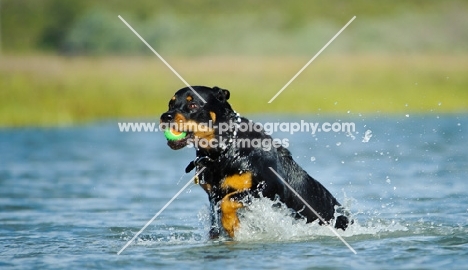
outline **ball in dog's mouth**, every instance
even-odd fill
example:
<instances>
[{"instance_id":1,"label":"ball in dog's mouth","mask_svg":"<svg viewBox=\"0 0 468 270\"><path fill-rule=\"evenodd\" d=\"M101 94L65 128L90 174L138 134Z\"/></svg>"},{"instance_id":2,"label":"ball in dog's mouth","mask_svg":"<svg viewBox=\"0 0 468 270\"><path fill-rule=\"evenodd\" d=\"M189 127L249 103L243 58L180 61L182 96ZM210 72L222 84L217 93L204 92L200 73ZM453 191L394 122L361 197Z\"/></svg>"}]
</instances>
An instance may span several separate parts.
<instances>
[{"instance_id":1,"label":"ball in dog's mouth","mask_svg":"<svg viewBox=\"0 0 468 270\"><path fill-rule=\"evenodd\" d=\"M168 145L171 149L176 150L180 149L184 147L188 144L188 139L192 137L190 132L188 135L186 132L180 132L169 128L165 130L164 134L167 140Z\"/></svg>"},{"instance_id":2,"label":"ball in dog's mouth","mask_svg":"<svg viewBox=\"0 0 468 270\"><path fill-rule=\"evenodd\" d=\"M177 131L171 128L167 128L166 130L165 128L164 134L167 140L171 141L175 141L183 139L186 137L187 133L182 131L182 132Z\"/></svg>"}]
</instances>

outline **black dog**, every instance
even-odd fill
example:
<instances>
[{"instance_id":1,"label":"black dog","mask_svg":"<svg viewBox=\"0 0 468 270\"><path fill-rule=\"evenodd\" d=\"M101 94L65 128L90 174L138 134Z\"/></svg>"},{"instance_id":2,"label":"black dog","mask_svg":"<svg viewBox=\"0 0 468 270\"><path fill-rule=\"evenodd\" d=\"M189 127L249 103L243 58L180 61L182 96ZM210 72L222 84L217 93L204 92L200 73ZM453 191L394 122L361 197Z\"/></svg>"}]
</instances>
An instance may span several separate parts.
<instances>
[{"instance_id":1,"label":"black dog","mask_svg":"<svg viewBox=\"0 0 468 270\"><path fill-rule=\"evenodd\" d=\"M283 179L317 212L324 221L328 222L334 219L335 207L341 206L329 191L299 166L293 159L289 151L256 126L235 112L227 101L230 96L230 91L214 87L193 86L195 92L187 87L176 92L169 103L169 110L161 115L161 126L171 126L173 130L187 133L186 137L178 140L168 140L168 145L174 150L182 148L189 144L193 144L196 149L196 159L188 165L185 172L189 172L195 168L199 171L204 167L197 180L208 195L211 209L211 225L210 236L215 239L220 233L220 223L229 236L233 237L237 228L240 226L237 214L237 209L244 207L252 197L264 196L273 200L277 198L287 206L295 211L296 216L306 218L309 223L319 218L284 184ZM345 216L340 214L335 222L335 228L346 229L350 220ZM251 129L239 131L239 126L250 124ZM273 146L269 149L265 149L265 142ZM282 179L275 175L272 169L280 175Z\"/></svg>"}]
</instances>

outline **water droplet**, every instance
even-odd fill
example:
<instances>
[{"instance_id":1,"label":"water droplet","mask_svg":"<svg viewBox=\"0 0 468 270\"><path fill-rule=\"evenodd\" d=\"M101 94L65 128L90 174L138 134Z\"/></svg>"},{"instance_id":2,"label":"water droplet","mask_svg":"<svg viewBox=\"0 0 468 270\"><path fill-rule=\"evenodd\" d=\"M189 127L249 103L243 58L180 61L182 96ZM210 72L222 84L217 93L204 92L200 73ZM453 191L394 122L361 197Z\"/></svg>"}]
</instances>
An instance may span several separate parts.
<instances>
[{"instance_id":1,"label":"water droplet","mask_svg":"<svg viewBox=\"0 0 468 270\"><path fill-rule=\"evenodd\" d=\"M409 114L404 115L408 118L409 116Z\"/></svg>"},{"instance_id":2,"label":"water droplet","mask_svg":"<svg viewBox=\"0 0 468 270\"><path fill-rule=\"evenodd\" d=\"M372 131L370 130L366 130L366 131L363 138L362 142L366 143L369 142L369 141L372 136Z\"/></svg>"},{"instance_id":3,"label":"water droplet","mask_svg":"<svg viewBox=\"0 0 468 270\"><path fill-rule=\"evenodd\" d=\"M316 161L316 159L313 155L310 159L312 162Z\"/></svg>"},{"instance_id":4,"label":"water droplet","mask_svg":"<svg viewBox=\"0 0 468 270\"><path fill-rule=\"evenodd\" d=\"M336 145L339 146L341 145L341 142L337 142Z\"/></svg>"},{"instance_id":5,"label":"water droplet","mask_svg":"<svg viewBox=\"0 0 468 270\"><path fill-rule=\"evenodd\" d=\"M355 136L350 132L347 132L346 136L349 137L351 137L352 140L355 140Z\"/></svg>"}]
</instances>

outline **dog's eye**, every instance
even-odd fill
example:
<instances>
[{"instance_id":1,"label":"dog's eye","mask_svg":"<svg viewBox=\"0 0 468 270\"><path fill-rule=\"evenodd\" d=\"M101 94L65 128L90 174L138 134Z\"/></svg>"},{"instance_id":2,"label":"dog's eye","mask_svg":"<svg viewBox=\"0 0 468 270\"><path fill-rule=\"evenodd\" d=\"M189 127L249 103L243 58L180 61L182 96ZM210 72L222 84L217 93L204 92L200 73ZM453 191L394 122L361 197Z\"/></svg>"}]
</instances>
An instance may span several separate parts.
<instances>
[{"instance_id":1,"label":"dog's eye","mask_svg":"<svg viewBox=\"0 0 468 270\"><path fill-rule=\"evenodd\" d=\"M198 105L194 103L190 103L189 105L188 103L188 109L190 110L194 110L198 108Z\"/></svg>"}]
</instances>

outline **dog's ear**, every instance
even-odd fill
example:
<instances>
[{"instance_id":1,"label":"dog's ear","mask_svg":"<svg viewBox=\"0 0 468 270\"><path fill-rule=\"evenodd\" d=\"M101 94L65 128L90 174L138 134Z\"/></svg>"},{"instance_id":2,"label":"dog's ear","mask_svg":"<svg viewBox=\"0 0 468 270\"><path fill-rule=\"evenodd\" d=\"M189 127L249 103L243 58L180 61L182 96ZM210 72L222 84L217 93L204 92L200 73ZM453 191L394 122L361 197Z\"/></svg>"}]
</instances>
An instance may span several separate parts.
<instances>
[{"instance_id":1,"label":"dog's ear","mask_svg":"<svg viewBox=\"0 0 468 270\"><path fill-rule=\"evenodd\" d=\"M230 97L230 92L228 90L219 88L219 87L216 86L212 89L216 91L215 95L218 100L222 102L227 101Z\"/></svg>"}]
</instances>

